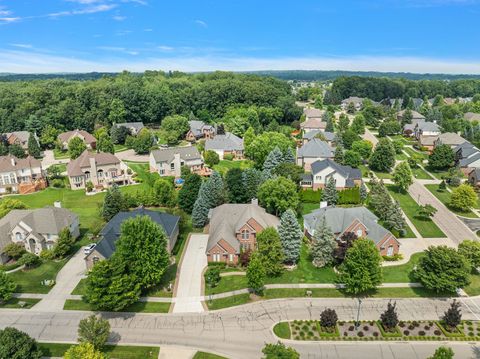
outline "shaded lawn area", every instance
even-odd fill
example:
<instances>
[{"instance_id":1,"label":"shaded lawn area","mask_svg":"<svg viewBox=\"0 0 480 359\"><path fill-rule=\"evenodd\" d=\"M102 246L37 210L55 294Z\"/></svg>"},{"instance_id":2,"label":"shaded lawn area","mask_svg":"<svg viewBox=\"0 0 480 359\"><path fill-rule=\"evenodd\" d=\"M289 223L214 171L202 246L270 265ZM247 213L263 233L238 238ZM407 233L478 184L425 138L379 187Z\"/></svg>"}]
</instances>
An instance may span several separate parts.
<instances>
[{"instance_id":1,"label":"shaded lawn area","mask_svg":"<svg viewBox=\"0 0 480 359\"><path fill-rule=\"evenodd\" d=\"M198 351L194 356L193 359L228 359L225 357L210 353L202 352Z\"/></svg>"},{"instance_id":2,"label":"shaded lawn area","mask_svg":"<svg viewBox=\"0 0 480 359\"><path fill-rule=\"evenodd\" d=\"M410 259L407 263L399 265L393 266L382 267L383 275L383 283L402 283L415 282L415 280L412 276L413 269L423 255L423 251L412 255Z\"/></svg>"},{"instance_id":3,"label":"shaded lawn area","mask_svg":"<svg viewBox=\"0 0 480 359\"><path fill-rule=\"evenodd\" d=\"M358 166L358 169L361 171L363 179L364 178L368 178L369 176L370 169L365 165L362 164Z\"/></svg>"},{"instance_id":4,"label":"shaded lawn area","mask_svg":"<svg viewBox=\"0 0 480 359\"><path fill-rule=\"evenodd\" d=\"M372 170L376 176L380 179L392 179L393 177L394 176L390 173L386 173L384 172L374 171ZM393 170L392 171L393 173Z\"/></svg>"},{"instance_id":5,"label":"shaded lawn area","mask_svg":"<svg viewBox=\"0 0 480 359\"><path fill-rule=\"evenodd\" d=\"M17 288L14 292L21 293L47 293L50 291L51 287L40 284L42 280L54 280L59 270L64 266L68 259L62 259L64 260L56 261L50 260L43 263L39 266L35 268L27 270L22 270L8 274L17 284Z\"/></svg>"},{"instance_id":6,"label":"shaded lawn area","mask_svg":"<svg viewBox=\"0 0 480 359\"><path fill-rule=\"evenodd\" d=\"M53 149L54 158L57 160L62 159L69 159L70 157L68 151L62 151L55 148L56 149Z\"/></svg>"},{"instance_id":7,"label":"shaded lawn area","mask_svg":"<svg viewBox=\"0 0 480 359\"><path fill-rule=\"evenodd\" d=\"M23 309L29 309L34 305L38 303L41 299L25 298L20 298L22 299L17 298L13 298L5 302L0 303L0 308L4 308ZM18 303L20 302L27 303L23 306L22 306Z\"/></svg>"},{"instance_id":8,"label":"shaded lawn area","mask_svg":"<svg viewBox=\"0 0 480 359\"><path fill-rule=\"evenodd\" d=\"M448 169L446 170L440 170L434 169L428 165L427 166L426 164L425 169L433 175L436 179L443 180L446 175L447 177L448 173ZM462 178L466 178L460 170L458 173L461 179Z\"/></svg>"},{"instance_id":9,"label":"shaded lawn area","mask_svg":"<svg viewBox=\"0 0 480 359\"><path fill-rule=\"evenodd\" d=\"M451 197L451 193L446 190L442 191L439 191L439 185L435 184L428 184L424 186L452 212L456 214L464 217L473 218L479 218L476 214L471 211L465 212L461 211L450 206L449 204Z\"/></svg>"},{"instance_id":10,"label":"shaded lawn area","mask_svg":"<svg viewBox=\"0 0 480 359\"><path fill-rule=\"evenodd\" d=\"M137 302L122 310L121 312L130 312L153 313L168 313L170 307L170 303L150 302ZM96 311L90 304L85 302L81 300L67 299L64 306L63 310L71 310L92 311Z\"/></svg>"},{"instance_id":11,"label":"shaded lawn area","mask_svg":"<svg viewBox=\"0 0 480 359\"><path fill-rule=\"evenodd\" d=\"M253 162L249 160L219 160L221 161L217 164L213 166L213 170L214 170L222 174L225 174L229 169L236 168L245 169L253 167Z\"/></svg>"},{"instance_id":12,"label":"shaded lawn area","mask_svg":"<svg viewBox=\"0 0 480 359\"><path fill-rule=\"evenodd\" d=\"M411 168L412 173L415 178L420 179L432 180L433 178L425 171L420 167L416 166L418 167Z\"/></svg>"},{"instance_id":13,"label":"shaded lawn area","mask_svg":"<svg viewBox=\"0 0 480 359\"><path fill-rule=\"evenodd\" d=\"M417 214L420 207L408 193L399 191L395 185L385 185L393 198L398 201L402 209L406 215L412 222L421 235L425 238L442 238L446 237L445 235L431 219L426 219L418 217Z\"/></svg>"},{"instance_id":14,"label":"shaded lawn area","mask_svg":"<svg viewBox=\"0 0 480 359\"><path fill-rule=\"evenodd\" d=\"M423 160L427 160L429 155L427 152L422 152L412 149L414 148L408 147L404 147L403 150L413 157L420 158ZM408 143L411 144L413 143Z\"/></svg>"},{"instance_id":15,"label":"shaded lawn area","mask_svg":"<svg viewBox=\"0 0 480 359\"><path fill-rule=\"evenodd\" d=\"M115 144L114 147L115 153L121 152L125 151L129 149L130 148L125 145L117 144Z\"/></svg>"},{"instance_id":16,"label":"shaded lawn area","mask_svg":"<svg viewBox=\"0 0 480 359\"><path fill-rule=\"evenodd\" d=\"M478 274L473 274L470 276L471 284L464 288L465 292L470 296L476 296L480 295L480 275Z\"/></svg>"},{"instance_id":17,"label":"shaded lawn area","mask_svg":"<svg viewBox=\"0 0 480 359\"><path fill-rule=\"evenodd\" d=\"M305 215L310 213L317 209L319 209L320 205L319 203L316 203L302 202L302 215Z\"/></svg>"},{"instance_id":18,"label":"shaded lawn area","mask_svg":"<svg viewBox=\"0 0 480 359\"><path fill-rule=\"evenodd\" d=\"M119 359L128 359L151 358L158 358L160 349L159 347L147 346L135 346L107 345L103 348L102 352L109 355L109 357ZM63 357L65 353L73 344L49 343L37 343L40 349L45 357Z\"/></svg>"},{"instance_id":19,"label":"shaded lawn area","mask_svg":"<svg viewBox=\"0 0 480 359\"><path fill-rule=\"evenodd\" d=\"M405 154L401 153L400 154L396 154L395 157L396 160L403 161L407 160L408 158Z\"/></svg>"}]
</instances>

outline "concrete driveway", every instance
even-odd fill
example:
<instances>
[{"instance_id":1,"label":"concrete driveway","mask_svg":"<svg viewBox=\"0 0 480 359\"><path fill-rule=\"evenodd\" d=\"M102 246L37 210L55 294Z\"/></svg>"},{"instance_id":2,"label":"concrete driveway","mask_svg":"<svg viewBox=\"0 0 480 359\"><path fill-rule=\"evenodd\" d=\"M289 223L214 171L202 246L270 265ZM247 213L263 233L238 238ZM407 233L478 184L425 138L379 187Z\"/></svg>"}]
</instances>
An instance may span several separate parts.
<instances>
[{"instance_id":1,"label":"concrete driveway","mask_svg":"<svg viewBox=\"0 0 480 359\"><path fill-rule=\"evenodd\" d=\"M54 158L54 154L52 150L45 150L43 153L42 164L42 168L45 169L53 165L60 164L65 164L69 163L70 159L61 159L57 160Z\"/></svg>"},{"instance_id":2,"label":"concrete driveway","mask_svg":"<svg viewBox=\"0 0 480 359\"><path fill-rule=\"evenodd\" d=\"M123 161L144 162L149 162L149 155L136 155L133 149L127 149L129 150L122 151L115 154L116 157Z\"/></svg>"},{"instance_id":3,"label":"concrete driveway","mask_svg":"<svg viewBox=\"0 0 480 359\"><path fill-rule=\"evenodd\" d=\"M204 234L192 233L187 244L182 262L178 269L176 294L174 300L173 313L197 313L205 311L202 304L202 274L204 269L207 265L207 258L205 253L208 240L208 234Z\"/></svg>"},{"instance_id":4,"label":"concrete driveway","mask_svg":"<svg viewBox=\"0 0 480 359\"><path fill-rule=\"evenodd\" d=\"M45 311L47 312L64 310L63 309L65 301L83 277L84 277L86 269L84 259L83 246L62 268L57 275L55 285L45 297L38 303L34 307L36 311Z\"/></svg>"}]
</instances>

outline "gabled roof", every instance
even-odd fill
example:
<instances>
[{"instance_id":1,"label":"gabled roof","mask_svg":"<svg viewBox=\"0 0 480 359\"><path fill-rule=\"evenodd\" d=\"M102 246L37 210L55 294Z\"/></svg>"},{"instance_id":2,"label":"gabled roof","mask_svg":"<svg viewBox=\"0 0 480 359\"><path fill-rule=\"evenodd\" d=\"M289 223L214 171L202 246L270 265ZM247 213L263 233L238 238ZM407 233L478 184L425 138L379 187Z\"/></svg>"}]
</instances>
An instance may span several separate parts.
<instances>
[{"instance_id":1,"label":"gabled roof","mask_svg":"<svg viewBox=\"0 0 480 359\"><path fill-rule=\"evenodd\" d=\"M78 216L67 209L54 207L47 207L31 210L26 209L22 210L15 209L10 211L7 215L0 220L0 228L6 224L10 225L10 230L18 224L18 223L23 222L34 230L35 232L43 234L59 234L62 229L71 225L74 221L78 220Z\"/></svg>"},{"instance_id":2,"label":"gabled roof","mask_svg":"<svg viewBox=\"0 0 480 359\"><path fill-rule=\"evenodd\" d=\"M232 133L228 132L224 135L217 135L212 139L207 139L205 143L205 150L214 150L235 151L243 151L244 149L243 140Z\"/></svg>"},{"instance_id":3,"label":"gabled roof","mask_svg":"<svg viewBox=\"0 0 480 359\"><path fill-rule=\"evenodd\" d=\"M215 130L215 129L212 125L206 124L205 123L205 122L197 120L190 120L192 121L188 121L190 127L190 131L197 137L203 136L201 135L203 134L202 131L205 130Z\"/></svg>"},{"instance_id":4,"label":"gabled roof","mask_svg":"<svg viewBox=\"0 0 480 359\"><path fill-rule=\"evenodd\" d=\"M103 228L100 233L101 239L97 244L95 248L104 258L109 258L115 251L115 243L120 236L122 223L127 219L134 218L138 216L148 216L163 229L170 239L180 220L180 216L175 216L170 214L157 211L148 210L143 208L139 208L132 211L126 212L121 212L114 216Z\"/></svg>"},{"instance_id":5,"label":"gabled roof","mask_svg":"<svg viewBox=\"0 0 480 359\"><path fill-rule=\"evenodd\" d=\"M27 131L16 131L8 133L5 134L8 140L11 136L14 136L18 138L22 143L27 143L30 136L30 133Z\"/></svg>"},{"instance_id":6,"label":"gabled roof","mask_svg":"<svg viewBox=\"0 0 480 359\"><path fill-rule=\"evenodd\" d=\"M354 180L362 180L362 174L360 170L352 167L348 166L341 165L330 159L327 159L319 161L315 161L311 166L312 175L314 176L321 171L329 167L331 170L336 172L346 179L346 183L347 187L354 187Z\"/></svg>"},{"instance_id":7,"label":"gabled roof","mask_svg":"<svg viewBox=\"0 0 480 359\"><path fill-rule=\"evenodd\" d=\"M261 207L253 202L249 204L223 204L211 210L209 215L210 219L209 232L209 237L207 247L207 252L216 245L219 241L223 239L237 251L241 248L237 239L236 234L252 217L264 229L268 227L273 227L277 228L280 222L276 216L269 214Z\"/></svg>"},{"instance_id":8,"label":"gabled roof","mask_svg":"<svg viewBox=\"0 0 480 359\"><path fill-rule=\"evenodd\" d=\"M335 140L336 135L334 133L326 131L318 130L314 130L304 133L303 138L309 140L313 139L316 135L320 133L321 134L325 137L326 140L330 142Z\"/></svg>"},{"instance_id":9,"label":"gabled roof","mask_svg":"<svg viewBox=\"0 0 480 359\"><path fill-rule=\"evenodd\" d=\"M479 160L480 160L480 152L476 152L476 153L468 157L460 159L459 162L459 166L462 167L469 167L469 165Z\"/></svg>"},{"instance_id":10,"label":"gabled roof","mask_svg":"<svg viewBox=\"0 0 480 359\"><path fill-rule=\"evenodd\" d=\"M351 103L358 104L362 104L364 99L359 97L351 96L353 97L349 97L341 101L343 105L344 104L348 104Z\"/></svg>"},{"instance_id":11,"label":"gabled roof","mask_svg":"<svg viewBox=\"0 0 480 359\"><path fill-rule=\"evenodd\" d=\"M428 122L424 121L426 122L418 122L416 126L417 129L419 130L431 132L440 132L440 128L436 123L432 122Z\"/></svg>"},{"instance_id":12,"label":"gabled roof","mask_svg":"<svg viewBox=\"0 0 480 359\"><path fill-rule=\"evenodd\" d=\"M304 113L307 118L319 118L321 119L325 112L326 111L314 108L304 108Z\"/></svg>"},{"instance_id":13,"label":"gabled roof","mask_svg":"<svg viewBox=\"0 0 480 359\"><path fill-rule=\"evenodd\" d=\"M305 121L299 124L302 129L308 128L319 129L325 129L327 124L327 123L318 119L314 118L310 118Z\"/></svg>"},{"instance_id":14,"label":"gabled roof","mask_svg":"<svg viewBox=\"0 0 480 359\"><path fill-rule=\"evenodd\" d=\"M68 176L78 176L83 175L82 168L91 168L90 159L93 158L97 166L109 165L110 164L115 165L120 163L120 161L117 157L112 154L103 152L95 153L97 152L90 152L86 149L78 158L69 162L67 166L67 172Z\"/></svg>"},{"instance_id":15,"label":"gabled roof","mask_svg":"<svg viewBox=\"0 0 480 359\"><path fill-rule=\"evenodd\" d=\"M356 219L367 227L367 237L377 244L388 234L392 234L389 231L377 223L378 218L370 211L365 207L353 207L349 208L335 207L328 207L320 208L309 214L303 216L305 223L308 223L310 228L315 229L325 217L326 224L329 226L333 233L338 234L343 233Z\"/></svg>"},{"instance_id":16,"label":"gabled roof","mask_svg":"<svg viewBox=\"0 0 480 359\"><path fill-rule=\"evenodd\" d=\"M297 150L297 157L300 158L304 157L321 158L330 158L334 157L334 150L325 142L317 138L313 138L313 139L305 144Z\"/></svg>"},{"instance_id":17,"label":"gabled roof","mask_svg":"<svg viewBox=\"0 0 480 359\"><path fill-rule=\"evenodd\" d=\"M468 112L464 114L464 119L470 121L479 121L480 123L480 113Z\"/></svg>"},{"instance_id":18,"label":"gabled roof","mask_svg":"<svg viewBox=\"0 0 480 359\"><path fill-rule=\"evenodd\" d=\"M439 135L431 136L420 135L419 141L422 146L433 146L435 142Z\"/></svg>"},{"instance_id":19,"label":"gabled roof","mask_svg":"<svg viewBox=\"0 0 480 359\"><path fill-rule=\"evenodd\" d=\"M77 129L76 130L65 132L58 135L58 139L63 143L65 142L69 142L71 138L78 135L82 136L87 144L91 144L96 142L96 141L95 137L86 131Z\"/></svg>"},{"instance_id":20,"label":"gabled roof","mask_svg":"<svg viewBox=\"0 0 480 359\"><path fill-rule=\"evenodd\" d=\"M117 123L113 124L113 126L118 127L134 128L137 132L144 128L144 126L143 122L128 122L124 123Z\"/></svg>"},{"instance_id":21,"label":"gabled roof","mask_svg":"<svg viewBox=\"0 0 480 359\"><path fill-rule=\"evenodd\" d=\"M439 135L436 141L436 143L450 145L448 146L458 145L462 143L466 142L466 140L458 134L450 132L446 132L448 133L443 133Z\"/></svg>"},{"instance_id":22,"label":"gabled roof","mask_svg":"<svg viewBox=\"0 0 480 359\"><path fill-rule=\"evenodd\" d=\"M426 119L425 116L424 116L418 112L413 110L411 110L412 116L412 120L415 119L418 121L419 120L424 120ZM406 111L407 110L402 110L398 112L397 113L397 117L403 117Z\"/></svg>"},{"instance_id":23,"label":"gabled roof","mask_svg":"<svg viewBox=\"0 0 480 359\"><path fill-rule=\"evenodd\" d=\"M162 149L155 150L151 151L151 154L157 163L160 162L169 162L173 161L175 154L179 154L181 159L185 161L192 160L201 159L201 155L195 146L187 146L183 147L173 147Z\"/></svg>"},{"instance_id":24,"label":"gabled roof","mask_svg":"<svg viewBox=\"0 0 480 359\"><path fill-rule=\"evenodd\" d=\"M16 157L11 155L5 156L0 156L0 172L6 172L20 170L22 169L39 168L41 167L41 161L36 159L31 156L27 156L26 158L20 159Z\"/></svg>"}]
</instances>

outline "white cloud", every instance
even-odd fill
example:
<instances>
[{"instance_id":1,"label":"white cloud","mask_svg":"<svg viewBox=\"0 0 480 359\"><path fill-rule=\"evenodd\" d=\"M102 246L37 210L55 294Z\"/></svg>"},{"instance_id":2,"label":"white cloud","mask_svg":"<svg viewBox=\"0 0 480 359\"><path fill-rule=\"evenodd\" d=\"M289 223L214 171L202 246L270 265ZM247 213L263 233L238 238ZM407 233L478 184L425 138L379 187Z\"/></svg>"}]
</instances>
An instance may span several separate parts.
<instances>
[{"instance_id":1,"label":"white cloud","mask_svg":"<svg viewBox=\"0 0 480 359\"><path fill-rule=\"evenodd\" d=\"M3 23L10 23L17 22L21 20L21 17L0 17L0 24Z\"/></svg>"},{"instance_id":2,"label":"white cloud","mask_svg":"<svg viewBox=\"0 0 480 359\"><path fill-rule=\"evenodd\" d=\"M76 15L91 14L95 13L108 11L111 10L117 6L116 4L102 4L98 5L92 6L77 10L72 10L53 13L48 14L45 16L54 18L56 17L69 16Z\"/></svg>"},{"instance_id":3,"label":"white cloud","mask_svg":"<svg viewBox=\"0 0 480 359\"><path fill-rule=\"evenodd\" d=\"M150 28L147 28L142 31L147 32L151 32L154 30Z\"/></svg>"},{"instance_id":4,"label":"white cloud","mask_svg":"<svg viewBox=\"0 0 480 359\"><path fill-rule=\"evenodd\" d=\"M9 45L15 47L19 48L30 49L34 47L30 44L14 43L12 43Z\"/></svg>"},{"instance_id":5,"label":"white cloud","mask_svg":"<svg viewBox=\"0 0 480 359\"><path fill-rule=\"evenodd\" d=\"M206 28L208 27L208 24L204 21L200 20L196 19L198 20L195 20L195 23L200 26Z\"/></svg>"},{"instance_id":6,"label":"white cloud","mask_svg":"<svg viewBox=\"0 0 480 359\"><path fill-rule=\"evenodd\" d=\"M0 7L0 16L8 16L12 14L12 12L7 10L2 10Z\"/></svg>"},{"instance_id":7,"label":"white cloud","mask_svg":"<svg viewBox=\"0 0 480 359\"><path fill-rule=\"evenodd\" d=\"M169 52L174 50L174 48L169 46L161 45L162 46L158 46L158 49L162 51Z\"/></svg>"},{"instance_id":8,"label":"white cloud","mask_svg":"<svg viewBox=\"0 0 480 359\"><path fill-rule=\"evenodd\" d=\"M238 71L271 70L343 70L366 71L383 71L427 73L480 74L480 67L477 62L472 61L436 59L408 57L379 57L357 56L349 58L324 58L320 57L300 58L262 58L248 57L206 56L190 57L170 56L129 59L125 55L137 56L140 52L122 47L104 46L98 48L107 52L107 56L96 60L88 60L63 56L57 56L33 51L0 49L0 67L4 72L23 73L57 73L62 72L121 71L126 70L138 72L150 70L209 71L219 70Z\"/></svg>"},{"instance_id":9,"label":"white cloud","mask_svg":"<svg viewBox=\"0 0 480 359\"><path fill-rule=\"evenodd\" d=\"M114 20L119 21L125 21L123 20L127 19L127 17L118 15L116 15L112 17Z\"/></svg>"}]
</instances>

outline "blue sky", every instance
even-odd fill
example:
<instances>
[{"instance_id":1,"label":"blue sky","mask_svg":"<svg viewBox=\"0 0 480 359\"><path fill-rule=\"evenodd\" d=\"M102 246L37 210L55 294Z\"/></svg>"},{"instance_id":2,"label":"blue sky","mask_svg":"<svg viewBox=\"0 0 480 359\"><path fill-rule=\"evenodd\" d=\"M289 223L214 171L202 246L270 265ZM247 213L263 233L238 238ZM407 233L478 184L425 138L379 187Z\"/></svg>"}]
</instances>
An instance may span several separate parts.
<instances>
[{"instance_id":1,"label":"blue sky","mask_svg":"<svg viewBox=\"0 0 480 359\"><path fill-rule=\"evenodd\" d=\"M187 71L293 69L406 71L419 72L480 73L480 0L387 0L379 1L357 0L316 1L310 0L168 0L0 0L0 72L66 72L109 71L158 69Z\"/></svg>"}]
</instances>

